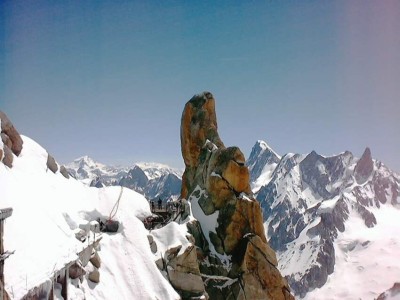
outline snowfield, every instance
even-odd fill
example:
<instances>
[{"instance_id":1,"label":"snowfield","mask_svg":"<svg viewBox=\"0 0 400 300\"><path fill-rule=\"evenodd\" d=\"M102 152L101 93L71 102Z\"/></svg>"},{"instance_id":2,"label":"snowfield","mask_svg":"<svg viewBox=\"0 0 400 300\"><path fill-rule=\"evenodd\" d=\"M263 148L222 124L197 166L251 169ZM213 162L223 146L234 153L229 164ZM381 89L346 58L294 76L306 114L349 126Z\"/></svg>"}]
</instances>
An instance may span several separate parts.
<instances>
[{"instance_id":1,"label":"snowfield","mask_svg":"<svg viewBox=\"0 0 400 300\"><path fill-rule=\"evenodd\" d=\"M46 167L47 151L28 137L22 136L24 142L23 149L19 157L14 156L13 168L9 169L0 163L0 208L13 207L13 215L5 221L4 240L5 250L16 251L5 261L5 288L13 299L20 299L32 288L49 280L54 272L61 269L65 264L77 259L77 254L86 245L75 239L75 231L100 217L108 218L121 192L121 187L91 188L72 178L66 179L58 171L55 175ZM141 195L131 190L123 188L118 210L115 217L121 224L119 232L112 234L103 233L99 253L102 263L100 270L100 282L96 285L85 278L81 284L78 279L71 281L69 288L70 299L180 299L180 297L156 267L154 254L151 252L147 236L150 232L144 228L142 220L151 214L147 200ZM57 299L62 299L57 285L56 288ZM176 231L177 235L185 235L180 231Z\"/></svg>"},{"instance_id":2,"label":"snowfield","mask_svg":"<svg viewBox=\"0 0 400 300\"><path fill-rule=\"evenodd\" d=\"M394 283L400 281L400 228L399 224L400 216L400 209L386 205L378 209L374 208L373 212L377 219L377 225L372 228L367 228L361 218L353 212L346 223L346 231L339 233L335 246L336 260L335 269L334 273L329 276L326 284L321 288L308 293L304 299L310 300L325 299L375 299L383 292L392 287ZM399 295L392 299L400 299Z\"/></svg>"}]
</instances>

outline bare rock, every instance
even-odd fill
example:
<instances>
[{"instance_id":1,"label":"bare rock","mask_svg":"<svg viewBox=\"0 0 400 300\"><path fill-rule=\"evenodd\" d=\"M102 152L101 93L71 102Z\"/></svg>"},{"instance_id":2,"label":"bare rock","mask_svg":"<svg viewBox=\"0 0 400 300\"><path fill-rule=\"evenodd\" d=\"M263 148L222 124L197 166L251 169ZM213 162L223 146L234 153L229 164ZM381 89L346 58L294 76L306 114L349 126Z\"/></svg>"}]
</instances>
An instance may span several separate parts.
<instances>
[{"instance_id":1,"label":"bare rock","mask_svg":"<svg viewBox=\"0 0 400 300\"><path fill-rule=\"evenodd\" d=\"M94 282L95 283L99 283L100 281L100 274L98 270L96 269L94 269L94 270L90 272L88 277L90 281Z\"/></svg>"},{"instance_id":2,"label":"bare rock","mask_svg":"<svg viewBox=\"0 0 400 300\"><path fill-rule=\"evenodd\" d=\"M182 245L179 245L168 249L165 253L165 256L168 261L169 261L176 257L180 251L182 247Z\"/></svg>"},{"instance_id":3,"label":"bare rock","mask_svg":"<svg viewBox=\"0 0 400 300\"><path fill-rule=\"evenodd\" d=\"M60 169L60 173L67 179L71 178L70 177L70 176L66 168L64 167L66 166L61 166Z\"/></svg>"},{"instance_id":4,"label":"bare rock","mask_svg":"<svg viewBox=\"0 0 400 300\"><path fill-rule=\"evenodd\" d=\"M152 253L156 253L157 251L157 245L152 235L147 235L148 240L149 242L150 248L152 252Z\"/></svg>"},{"instance_id":5,"label":"bare rock","mask_svg":"<svg viewBox=\"0 0 400 300\"><path fill-rule=\"evenodd\" d=\"M355 176L357 183L361 184L365 182L371 174L373 170L373 162L371 152L369 148L367 147L364 152L362 156L357 163L354 170Z\"/></svg>"},{"instance_id":6,"label":"bare rock","mask_svg":"<svg viewBox=\"0 0 400 300\"><path fill-rule=\"evenodd\" d=\"M3 132L1 134L1 138L4 145L5 145L11 149L12 148L12 144L11 140L8 136L8 135Z\"/></svg>"},{"instance_id":7,"label":"bare rock","mask_svg":"<svg viewBox=\"0 0 400 300\"><path fill-rule=\"evenodd\" d=\"M236 196L234 192L227 181L217 174L215 173L209 177L206 188L209 192L209 197L210 195L211 200L209 205L213 205L214 209L211 213L212 213L217 209L221 209L228 202ZM199 204L203 207L199 200ZM207 214L204 210L203 211Z\"/></svg>"},{"instance_id":8,"label":"bare rock","mask_svg":"<svg viewBox=\"0 0 400 300\"><path fill-rule=\"evenodd\" d=\"M231 160L228 164L222 175L222 176L232 187L234 191L239 193L242 192L249 192L249 173L248 168L235 162L235 161Z\"/></svg>"},{"instance_id":9,"label":"bare rock","mask_svg":"<svg viewBox=\"0 0 400 300\"><path fill-rule=\"evenodd\" d=\"M222 255L224 254L224 250L223 246L222 241L215 232L210 232L209 235L211 243L213 244L215 249L218 253Z\"/></svg>"},{"instance_id":10,"label":"bare rock","mask_svg":"<svg viewBox=\"0 0 400 300\"><path fill-rule=\"evenodd\" d=\"M182 297L182 299L200 299L200 297L205 297L201 299L208 299L208 298L201 275L198 264L196 247L192 244L182 251L182 244L167 250L161 258L156 261L156 264L159 269L166 272L169 280L175 289ZM149 238L149 242L153 241L153 237Z\"/></svg>"},{"instance_id":11,"label":"bare rock","mask_svg":"<svg viewBox=\"0 0 400 300\"><path fill-rule=\"evenodd\" d=\"M14 127L10 120L8 118L4 113L0 111L1 127L1 133L2 133L7 136L11 142L11 146L10 144L9 147L13 153L17 156L21 153L23 144L22 138L20 136L18 132ZM10 143L8 141L4 141L3 139L3 135L2 134L2 139L4 144Z\"/></svg>"},{"instance_id":12,"label":"bare rock","mask_svg":"<svg viewBox=\"0 0 400 300\"><path fill-rule=\"evenodd\" d=\"M247 299L295 299L290 294L290 290L286 280L281 275L276 267L277 263L276 256L272 249L266 247L266 245L257 235L247 235L242 241L238 249L239 253L236 253L236 258L241 258L235 264L236 266L232 269L243 277L243 290Z\"/></svg>"},{"instance_id":13,"label":"bare rock","mask_svg":"<svg viewBox=\"0 0 400 300\"><path fill-rule=\"evenodd\" d=\"M201 195L198 204L199 202L199 204L205 215L209 215L213 214L216 210L216 208L212 200L211 202L205 195Z\"/></svg>"},{"instance_id":14,"label":"bare rock","mask_svg":"<svg viewBox=\"0 0 400 300\"><path fill-rule=\"evenodd\" d=\"M181 293L187 296L199 296L204 294L205 290L204 283L203 283L198 264L196 250L194 245L187 247L183 253L179 255L176 252L177 248L170 252L169 259L167 263L167 271L169 279L173 287ZM170 257L173 252L177 256Z\"/></svg>"},{"instance_id":15,"label":"bare rock","mask_svg":"<svg viewBox=\"0 0 400 300\"><path fill-rule=\"evenodd\" d=\"M202 277L200 275L182 272L179 272L171 268L167 267L168 275L170 281L173 287L182 293L183 292L190 292L193 294L203 294L205 290L203 280L202 282Z\"/></svg>"},{"instance_id":16,"label":"bare rock","mask_svg":"<svg viewBox=\"0 0 400 300\"><path fill-rule=\"evenodd\" d=\"M82 266L80 264L76 263L71 266L70 265L69 272L69 277L72 279L80 278L86 274L86 272Z\"/></svg>"},{"instance_id":17,"label":"bare rock","mask_svg":"<svg viewBox=\"0 0 400 300\"><path fill-rule=\"evenodd\" d=\"M215 110L215 101L212 94L208 92L201 93L203 94L193 96L191 100L186 104L182 115L181 124L181 145L182 153L186 167L185 171L182 178L182 189L181 194L183 198L187 198L188 190L193 189L190 185L193 181L196 169L199 163L200 152L207 140L219 147L223 147L223 144L217 132L217 124Z\"/></svg>"},{"instance_id":18,"label":"bare rock","mask_svg":"<svg viewBox=\"0 0 400 300\"><path fill-rule=\"evenodd\" d=\"M259 203L255 199L249 198L249 200L236 200L234 204L227 205L221 209L218 218L218 225L217 231L219 235L224 237L224 249L227 254L231 254L238 245L241 240L246 234L253 233L259 236L264 243L267 243L264 231L262 213Z\"/></svg>"},{"instance_id":19,"label":"bare rock","mask_svg":"<svg viewBox=\"0 0 400 300\"><path fill-rule=\"evenodd\" d=\"M400 282L396 282L391 288L385 292L379 295L377 299L375 300L383 300L398 299L396 298L400 297Z\"/></svg>"},{"instance_id":20,"label":"bare rock","mask_svg":"<svg viewBox=\"0 0 400 300\"><path fill-rule=\"evenodd\" d=\"M260 237L256 235L250 235L246 238L248 238L250 243L264 255L268 262L275 266L276 268L278 265L278 263L275 251L266 243L262 241Z\"/></svg>"},{"instance_id":21,"label":"bare rock","mask_svg":"<svg viewBox=\"0 0 400 300\"><path fill-rule=\"evenodd\" d=\"M164 270L165 266L164 264L164 260L161 258L160 258L156 260L156 266L157 266L159 270Z\"/></svg>"},{"instance_id":22,"label":"bare rock","mask_svg":"<svg viewBox=\"0 0 400 300\"><path fill-rule=\"evenodd\" d=\"M5 165L10 168L12 168L13 160L13 154L9 147L8 148L5 144L3 147L4 155L3 160L2 160L4 164Z\"/></svg>"},{"instance_id":23,"label":"bare rock","mask_svg":"<svg viewBox=\"0 0 400 300\"><path fill-rule=\"evenodd\" d=\"M194 238L195 242L195 246L199 249L204 249L205 251L209 251L209 245L207 240L204 236L200 223L196 220L194 220L187 223L186 224L188 231Z\"/></svg>"},{"instance_id":24,"label":"bare rock","mask_svg":"<svg viewBox=\"0 0 400 300\"><path fill-rule=\"evenodd\" d=\"M58 170L58 166L54 158L49 154L48 155L47 160L47 164L46 162L48 169L49 169L54 173L56 173Z\"/></svg>"},{"instance_id":25,"label":"bare rock","mask_svg":"<svg viewBox=\"0 0 400 300\"><path fill-rule=\"evenodd\" d=\"M101 264L101 261L100 256L99 256L97 251L96 250L90 259L90 261L94 267L99 268L100 268Z\"/></svg>"}]
</instances>

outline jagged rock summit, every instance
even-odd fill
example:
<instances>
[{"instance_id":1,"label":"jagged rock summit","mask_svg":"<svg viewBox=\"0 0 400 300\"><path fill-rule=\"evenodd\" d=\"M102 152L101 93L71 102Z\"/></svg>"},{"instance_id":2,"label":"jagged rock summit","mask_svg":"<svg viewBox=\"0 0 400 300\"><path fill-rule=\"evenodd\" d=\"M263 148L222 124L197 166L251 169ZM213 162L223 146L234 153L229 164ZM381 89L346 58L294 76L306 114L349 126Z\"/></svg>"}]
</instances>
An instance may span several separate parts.
<instances>
[{"instance_id":1,"label":"jagged rock summit","mask_svg":"<svg viewBox=\"0 0 400 300\"><path fill-rule=\"evenodd\" d=\"M218 134L215 107L215 101L212 94L207 91L193 97L185 106L182 117L181 130L181 139L182 153L186 168L183 176L181 196L191 203L193 215L199 222L188 223L189 230L195 238L196 247L200 270L208 295L212 299L293 299L286 281L281 275L277 268L276 254L268 244L265 236L262 213L258 201L254 199L249 182L249 171L245 164L245 157L238 147L225 147Z\"/></svg>"},{"instance_id":2,"label":"jagged rock summit","mask_svg":"<svg viewBox=\"0 0 400 300\"><path fill-rule=\"evenodd\" d=\"M367 147L359 161L357 163L354 172L355 172L355 176L357 183L361 184L365 182L371 174L373 170L374 166L373 162L370 148Z\"/></svg>"}]
</instances>

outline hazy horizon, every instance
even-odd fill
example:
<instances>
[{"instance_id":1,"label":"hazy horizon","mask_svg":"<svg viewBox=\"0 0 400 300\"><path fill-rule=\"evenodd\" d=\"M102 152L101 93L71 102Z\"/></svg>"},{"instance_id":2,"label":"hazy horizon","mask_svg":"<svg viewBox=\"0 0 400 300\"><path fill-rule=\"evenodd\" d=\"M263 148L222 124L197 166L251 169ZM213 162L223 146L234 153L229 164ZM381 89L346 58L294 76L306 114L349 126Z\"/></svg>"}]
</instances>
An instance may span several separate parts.
<instances>
[{"instance_id":1,"label":"hazy horizon","mask_svg":"<svg viewBox=\"0 0 400 300\"><path fill-rule=\"evenodd\" d=\"M0 49L0 109L6 113L18 131L40 143L61 163L68 163L85 154L102 163L126 166L136 162L157 162L180 168L184 167L180 147L180 120L185 103L196 93L211 91L216 99L216 110L220 136L226 146L238 145L247 158L256 140L264 140L280 155L290 152L306 154L312 151L329 156L348 150L359 158L367 146L371 148L372 156L396 171L400 172L400 140L399 136L400 92L400 1L271 2L207 1L199 3L185 1L161 2L122 1L115 3L96 1L54 3L50 1L2 1L0 5L1 24Z\"/></svg>"}]
</instances>

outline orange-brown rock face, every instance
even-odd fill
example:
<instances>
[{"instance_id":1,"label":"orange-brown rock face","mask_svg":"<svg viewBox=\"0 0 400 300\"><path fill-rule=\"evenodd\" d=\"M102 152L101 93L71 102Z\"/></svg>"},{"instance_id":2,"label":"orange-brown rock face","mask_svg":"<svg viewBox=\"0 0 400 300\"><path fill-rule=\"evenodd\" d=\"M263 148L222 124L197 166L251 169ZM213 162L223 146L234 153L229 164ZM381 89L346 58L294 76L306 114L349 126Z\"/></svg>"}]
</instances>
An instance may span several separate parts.
<instances>
[{"instance_id":1,"label":"orange-brown rock face","mask_svg":"<svg viewBox=\"0 0 400 300\"><path fill-rule=\"evenodd\" d=\"M268 245L264 231L262 214L259 203L255 200L251 192L249 181L249 172L245 164L245 157L238 147L225 147L218 134L215 107L215 101L211 93L206 92L192 98L186 105L182 116L181 131L181 139L182 153L186 167L184 172L181 196L192 202L192 207L198 207L197 212L193 211L194 216L200 221L201 229L194 226L190 227L196 237L196 243L200 269L205 280L206 289L211 299L292 299L287 283L278 271L275 252ZM207 223L207 215L212 220L217 219L214 229ZM223 262L224 257L230 257L230 262Z\"/></svg>"},{"instance_id":2,"label":"orange-brown rock face","mask_svg":"<svg viewBox=\"0 0 400 300\"><path fill-rule=\"evenodd\" d=\"M22 149L23 142L21 137L8 118L4 113L0 111L1 129L1 137L3 144L3 154L1 159L3 163L7 166L11 168L13 160L13 153L17 156L21 153Z\"/></svg>"},{"instance_id":3,"label":"orange-brown rock face","mask_svg":"<svg viewBox=\"0 0 400 300\"><path fill-rule=\"evenodd\" d=\"M206 143L207 139L219 147L225 147L219 137L217 130L217 124L215 110L215 101L211 93L205 93L198 96L194 96L185 106L182 116L181 123L181 148L186 168L182 180L182 193L183 198L187 198L187 193L190 188L190 183L193 182L194 176L194 171L197 167L199 163L199 158L200 152Z\"/></svg>"}]
</instances>

